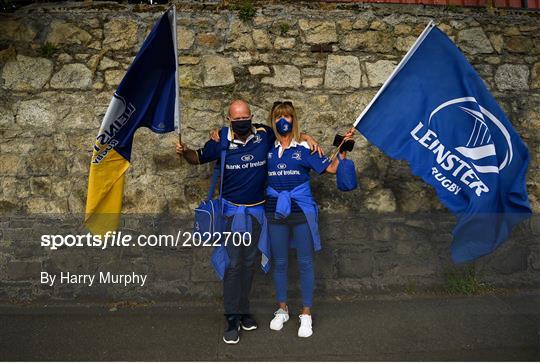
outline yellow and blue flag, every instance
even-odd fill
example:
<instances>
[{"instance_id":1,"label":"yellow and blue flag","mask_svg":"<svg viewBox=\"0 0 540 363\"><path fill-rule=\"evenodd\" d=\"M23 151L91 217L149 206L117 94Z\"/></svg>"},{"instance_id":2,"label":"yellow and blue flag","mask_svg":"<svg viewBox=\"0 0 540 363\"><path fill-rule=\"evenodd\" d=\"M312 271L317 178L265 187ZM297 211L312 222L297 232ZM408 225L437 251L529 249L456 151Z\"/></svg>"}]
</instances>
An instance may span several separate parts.
<instances>
[{"instance_id":1,"label":"yellow and blue flag","mask_svg":"<svg viewBox=\"0 0 540 363\"><path fill-rule=\"evenodd\" d=\"M101 235L118 228L122 203L125 173L130 163L132 143L134 134L139 127L146 127L157 133L167 133L179 128L179 105L178 68L176 38L176 21L175 8L173 7L163 14L145 40L113 96L103 120L94 145L90 169L85 217L85 225L94 234Z\"/></svg>"},{"instance_id":2,"label":"yellow and blue flag","mask_svg":"<svg viewBox=\"0 0 540 363\"><path fill-rule=\"evenodd\" d=\"M500 107L470 63L449 38L431 22L368 106L357 119L355 126L364 136L391 157L408 161L413 173L434 187L442 203L457 216L457 223L453 231L452 258L457 263L469 261L490 253L505 241L516 224L530 216L531 210L528 200L525 178L528 167L529 157L527 148Z\"/></svg>"}]
</instances>

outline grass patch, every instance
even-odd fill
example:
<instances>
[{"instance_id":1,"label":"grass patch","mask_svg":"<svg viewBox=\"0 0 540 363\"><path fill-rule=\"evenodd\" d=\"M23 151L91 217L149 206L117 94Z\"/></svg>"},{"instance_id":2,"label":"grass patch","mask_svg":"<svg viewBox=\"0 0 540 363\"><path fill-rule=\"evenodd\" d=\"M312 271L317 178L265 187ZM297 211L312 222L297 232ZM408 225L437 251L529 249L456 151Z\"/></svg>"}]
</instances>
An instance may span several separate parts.
<instances>
[{"instance_id":1,"label":"grass patch","mask_svg":"<svg viewBox=\"0 0 540 363\"><path fill-rule=\"evenodd\" d=\"M454 295L472 295L489 291L490 289L488 285L479 281L474 265L472 264L463 268L454 270L447 271L445 274L446 281L446 285L445 289L447 293Z\"/></svg>"},{"instance_id":2,"label":"grass patch","mask_svg":"<svg viewBox=\"0 0 540 363\"><path fill-rule=\"evenodd\" d=\"M418 291L416 282L412 281L409 281L405 287L404 292L408 295L413 295Z\"/></svg>"},{"instance_id":3,"label":"grass patch","mask_svg":"<svg viewBox=\"0 0 540 363\"><path fill-rule=\"evenodd\" d=\"M451 12L458 12L460 10L458 6L454 5L446 5L445 8L446 11Z\"/></svg>"},{"instance_id":4,"label":"grass patch","mask_svg":"<svg viewBox=\"0 0 540 363\"><path fill-rule=\"evenodd\" d=\"M236 83L232 83L234 84L230 84L226 85L223 87L225 92L230 93L234 92L234 91L236 87Z\"/></svg>"},{"instance_id":5,"label":"grass patch","mask_svg":"<svg viewBox=\"0 0 540 363\"><path fill-rule=\"evenodd\" d=\"M256 14L256 10L252 1L250 0L242 0L238 6L237 7L237 8L239 12L239 17L243 22L247 22L251 20Z\"/></svg>"},{"instance_id":6,"label":"grass patch","mask_svg":"<svg viewBox=\"0 0 540 363\"><path fill-rule=\"evenodd\" d=\"M52 56L58 49L55 45L49 42L44 43L40 49L40 55L46 58L51 58Z\"/></svg>"},{"instance_id":7,"label":"grass patch","mask_svg":"<svg viewBox=\"0 0 540 363\"><path fill-rule=\"evenodd\" d=\"M283 36L287 34L289 30L290 29L289 24L285 23L281 23L279 26L281 36Z\"/></svg>"}]
</instances>

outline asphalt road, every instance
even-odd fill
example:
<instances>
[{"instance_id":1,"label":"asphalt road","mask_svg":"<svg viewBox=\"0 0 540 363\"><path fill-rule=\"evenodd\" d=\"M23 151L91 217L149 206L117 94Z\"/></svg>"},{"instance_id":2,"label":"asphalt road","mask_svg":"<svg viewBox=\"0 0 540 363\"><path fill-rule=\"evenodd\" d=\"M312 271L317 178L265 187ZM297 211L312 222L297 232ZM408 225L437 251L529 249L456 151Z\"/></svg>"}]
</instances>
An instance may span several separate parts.
<instances>
[{"instance_id":1,"label":"asphalt road","mask_svg":"<svg viewBox=\"0 0 540 363\"><path fill-rule=\"evenodd\" d=\"M354 301L320 301L314 310L314 335L306 340L296 337L298 319L294 315L281 332L271 331L268 327L274 308L272 301L253 301L255 317L259 320L259 329L242 334L240 343L233 346L224 344L221 338L224 322L220 306L215 304L195 305L174 304L112 309L98 305L64 306L0 306L0 360L50 360L73 361L96 360L247 360L252 361L353 360L386 361L390 360L479 361L540 361L540 294L531 292L503 296L457 297L421 297L383 298Z\"/></svg>"}]
</instances>

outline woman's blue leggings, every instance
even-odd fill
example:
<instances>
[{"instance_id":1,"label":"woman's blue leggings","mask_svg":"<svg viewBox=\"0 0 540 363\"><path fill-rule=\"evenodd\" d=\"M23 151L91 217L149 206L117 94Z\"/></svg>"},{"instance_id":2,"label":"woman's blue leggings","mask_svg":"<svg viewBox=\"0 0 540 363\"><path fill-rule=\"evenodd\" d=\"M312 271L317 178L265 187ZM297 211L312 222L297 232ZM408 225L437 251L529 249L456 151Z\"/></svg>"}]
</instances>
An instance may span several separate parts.
<instances>
[{"instance_id":1,"label":"woman's blue leggings","mask_svg":"<svg viewBox=\"0 0 540 363\"><path fill-rule=\"evenodd\" d=\"M313 302L314 278L313 253L313 243L310 229L307 223L293 225L285 224L274 224L270 223L269 227L271 251L273 260L273 275L276 291L276 297L278 302L287 302L287 297L288 279L287 275L288 265L288 251L291 246L295 247L297 251L297 256L300 278L300 284L303 302L303 307L311 307Z\"/></svg>"}]
</instances>

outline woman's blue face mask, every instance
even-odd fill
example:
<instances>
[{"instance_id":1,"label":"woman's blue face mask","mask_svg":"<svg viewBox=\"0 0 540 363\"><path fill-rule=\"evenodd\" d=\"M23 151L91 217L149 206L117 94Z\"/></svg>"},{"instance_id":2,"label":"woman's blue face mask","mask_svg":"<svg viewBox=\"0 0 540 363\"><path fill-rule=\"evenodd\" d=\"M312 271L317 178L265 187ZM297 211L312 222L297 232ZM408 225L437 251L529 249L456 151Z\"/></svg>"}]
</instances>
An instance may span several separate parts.
<instances>
[{"instance_id":1,"label":"woman's blue face mask","mask_svg":"<svg viewBox=\"0 0 540 363\"><path fill-rule=\"evenodd\" d=\"M283 117L281 117L276 123L276 128L279 134L283 136L291 132L292 132L292 122L286 121L288 120Z\"/></svg>"}]
</instances>

